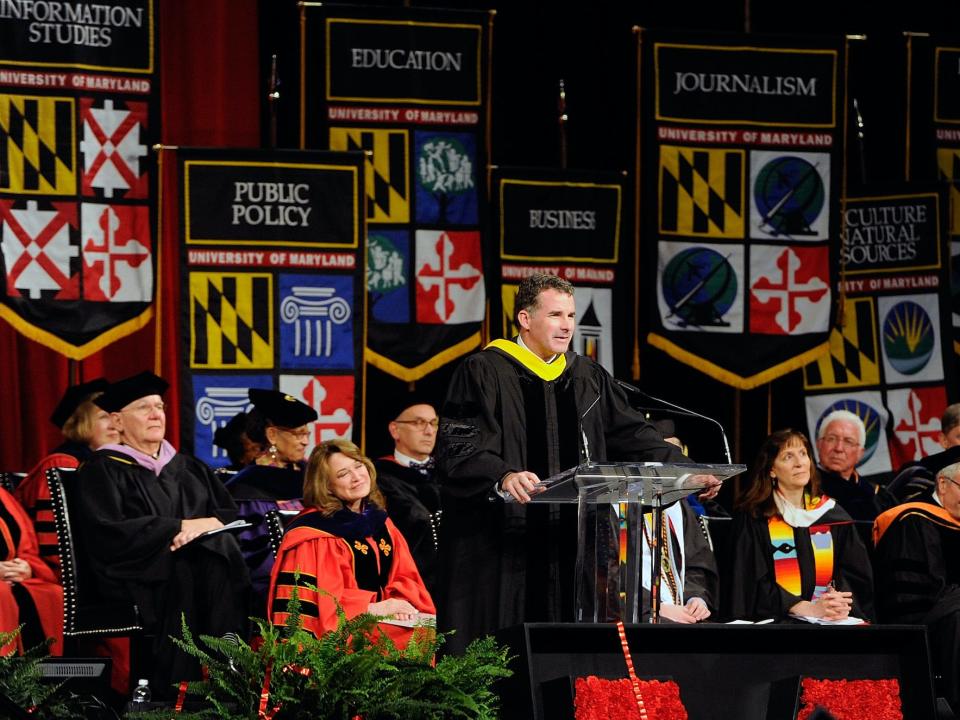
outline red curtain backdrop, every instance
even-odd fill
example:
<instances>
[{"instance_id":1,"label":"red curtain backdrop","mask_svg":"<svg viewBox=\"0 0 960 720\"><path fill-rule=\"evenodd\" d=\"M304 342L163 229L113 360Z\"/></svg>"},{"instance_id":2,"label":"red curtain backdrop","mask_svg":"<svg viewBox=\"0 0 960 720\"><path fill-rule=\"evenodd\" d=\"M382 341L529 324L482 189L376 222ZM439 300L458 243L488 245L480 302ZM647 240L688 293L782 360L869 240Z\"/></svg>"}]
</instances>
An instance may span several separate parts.
<instances>
[{"instance_id":1,"label":"red curtain backdrop","mask_svg":"<svg viewBox=\"0 0 960 720\"><path fill-rule=\"evenodd\" d=\"M157 0L160 29L159 49L162 144L169 146L259 147L260 143L257 0ZM179 444L179 371L187 356L181 353L179 327L179 221L175 152L162 152L162 202L159 235L159 301L155 306L155 319L143 328L84 360L75 363L75 382L102 376L115 380L145 369L156 371L172 383L165 402L169 405L167 439ZM0 320L0 470L28 470L63 439L48 418L70 380L68 359L16 333L11 326Z\"/></svg>"}]
</instances>

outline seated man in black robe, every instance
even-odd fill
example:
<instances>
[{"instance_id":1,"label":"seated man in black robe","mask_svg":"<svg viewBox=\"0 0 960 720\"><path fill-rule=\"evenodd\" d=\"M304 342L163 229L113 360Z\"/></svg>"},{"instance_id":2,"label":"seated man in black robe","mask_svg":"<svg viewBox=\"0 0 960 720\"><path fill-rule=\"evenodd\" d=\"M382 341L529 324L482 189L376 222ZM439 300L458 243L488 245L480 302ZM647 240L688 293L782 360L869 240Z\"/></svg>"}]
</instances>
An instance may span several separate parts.
<instances>
[{"instance_id":1,"label":"seated man in black robe","mask_svg":"<svg viewBox=\"0 0 960 720\"><path fill-rule=\"evenodd\" d=\"M927 626L935 673L939 678L938 689L955 710L960 708L960 461L940 469L932 493L916 501L897 506L880 515L873 526L876 549L875 573L878 614L882 623L923 624Z\"/></svg>"},{"instance_id":2,"label":"seated man in black robe","mask_svg":"<svg viewBox=\"0 0 960 720\"><path fill-rule=\"evenodd\" d=\"M76 521L80 528L97 588L106 599L137 603L147 628L154 636L152 686L155 698L173 695L172 685L182 680L200 679L200 669L195 661L174 646L169 636L181 637L181 613L194 635L221 636L233 631L247 637L249 577L236 539L226 532L204 537L205 533L235 519L236 510L232 499L207 466L193 457L180 454L164 438L166 424L162 394L169 384L147 371L114 384L94 402L112 415L121 443L102 446L78 471L79 487Z\"/></svg>"},{"instance_id":3,"label":"seated man in black robe","mask_svg":"<svg viewBox=\"0 0 960 720\"><path fill-rule=\"evenodd\" d=\"M441 516L440 492L432 455L437 438L438 416L432 405L405 397L394 419L388 425L388 430L395 443L394 454L374 460L377 476L377 484L386 499L388 515L400 530L410 547L414 560L424 582L433 597L437 599L436 566Z\"/></svg>"}]
</instances>

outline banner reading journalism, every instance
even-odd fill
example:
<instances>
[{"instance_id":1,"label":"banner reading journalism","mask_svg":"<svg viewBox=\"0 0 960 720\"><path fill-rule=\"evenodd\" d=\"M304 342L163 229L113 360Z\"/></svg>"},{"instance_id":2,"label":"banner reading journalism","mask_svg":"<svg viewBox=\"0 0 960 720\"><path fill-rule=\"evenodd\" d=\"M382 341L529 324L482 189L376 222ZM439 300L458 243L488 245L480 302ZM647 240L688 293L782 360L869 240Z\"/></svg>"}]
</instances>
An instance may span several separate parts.
<instances>
[{"instance_id":1,"label":"banner reading journalism","mask_svg":"<svg viewBox=\"0 0 960 720\"><path fill-rule=\"evenodd\" d=\"M842 246L844 303L841 321L831 328L829 353L804 368L807 422L810 436L815 438L826 415L839 408L857 413L867 427L866 450L857 471L865 476L890 472L909 462L943 450L938 443L940 420L948 400L957 390L953 353L950 346L949 259L946 237L946 210L941 194L904 187L901 193L848 198L844 214L844 241Z\"/></svg>"},{"instance_id":2,"label":"banner reading journalism","mask_svg":"<svg viewBox=\"0 0 960 720\"><path fill-rule=\"evenodd\" d=\"M933 115L932 119L938 179L946 184L948 196L950 279L949 287L944 289L950 296L949 316L952 329L952 343L955 353L960 354L960 71L960 38L952 42L936 42L933 47L934 79ZM925 122L922 127L929 128Z\"/></svg>"},{"instance_id":3,"label":"banner reading journalism","mask_svg":"<svg viewBox=\"0 0 960 720\"><path fill-rule=\"evenodd\" d=\"M157 180L150 146L160 137L157 111L156 24L154 0L109 1L94 3L0 2L0 241L3 287L0 297L0 315L24 335L68 357L81 359L143 326L151 318L157 253L155 199Z\"/></svg>"},{"instance_id":4,"label":"banner reading journalism","mask_svg":"<svg viewBox=\"0 0 960 720\"><path fill-rule=\"evenodd\" d=\"M646 305L651 312L649 342L679 360L739 389L753 388L800 367L825 352L835 301L843 127L844 48L837 43L753 36L703 37L651 33L641 35L643 103L641 149L643 173L641 208L646 284Z\"/></svg>"},{"instance_id":5,"label":"banner reading journalism","mask_svg":"<svg viewBox=\"0 0 960 720\"><path fill-rule=\"evenodd\" d=\"M184 359L182 420L185 440L197 456L213 466L228 464L224 451L212 444L214 433L240 411L249 411L248 388L276 388L312 406L320 416L312 426L310 449L322 440L341 437L359 439L362 425L362 353L365 330L362 241L364 224L361 201L363 158L361 154L293 151L179 150L182 227L182 318Z\"/></svg>"},{"instance_id":6,"label":"banner reading journalism","mask_svg":"<svg viewBox=\"0 0 960 720\"><path fill-rule=\"evenodd\" d=\"M486 195L488 54L487 37L492 14L415 8L395 9L317 5L305 6L302 147L365 151L366 155L365 205L368 311L367 362L404 381L412 381L480 346L486 299L482 257L481 216Z\"/></svg>"},{"instance_id":7,"label":"banner reading journalism","mask_svg":"<svg viewBox=\"0 0 960 720\"><path fill-rule=\"evenodd\" d=\"M500 319L491 327L494 336L508 338L516 336L514 299L519 280L535 272L547 272L567 279L574 284L577 320L572 349L599 362L613 375L615 357L624 357L632 315L624 309L631 307L629 284L616 275L622 265L621 241L624 198L623 176L618 174L581 171L560 171L500 167L493 172L493 197L497 266L490 275L499 281L499 291L491 290L491 317ZM615 353L614 342L624 342Z\"/></svg>"}]
</instances>

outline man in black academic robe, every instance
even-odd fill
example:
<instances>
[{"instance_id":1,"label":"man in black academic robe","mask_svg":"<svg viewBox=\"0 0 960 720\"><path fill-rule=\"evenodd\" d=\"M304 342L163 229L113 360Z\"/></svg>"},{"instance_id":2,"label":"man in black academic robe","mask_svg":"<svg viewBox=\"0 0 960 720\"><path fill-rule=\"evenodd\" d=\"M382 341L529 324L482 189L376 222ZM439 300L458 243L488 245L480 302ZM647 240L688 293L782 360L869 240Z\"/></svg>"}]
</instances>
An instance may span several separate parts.
<instances>
[{"instance_id":1,"label":"man in black academic robe","mask_svg":"<svg viewBox=\"0 0 960 720\"><path fill-rule=\"evenodd\" d=\"M576 505L525 504L542 480L579 464L588 454L591 460L690 462L677 447L664 442L660 433L629 405L625 392L599 364L568 349L574 326L573 287L556 276L534 275L521 282L515 306L521 331L517 342L498 340L465 360L453 376L442 412L440 456L445 495L442 573L448 597L438 609L440 629L458 631L446 645L457 651L473 639L514 624L533 621L573 621L576 547ZM518 502L504 503L507 493Z\"/></svg>"},{"instance_id":2,"label":"man in black academic robe","mask_svg":"<svg viewBox=\"0 0 960 720\"><path fill-rule=\"evenodd\" d=\"M935 673L941 678L939 690L955 710L960 709L960 461L939 470L933 492L915 501L896 506L880 515L874 524L876 593L879 621L889 623L922 624L927 626Z\"/></svg>"},{"instance_id":3,"label":"man in black academic robe","mask_svg":"<svg viewBox=\"0 0 960 720\"><path fill-rule=\"evenodd\" d=\"M391 455L375 460L377 486L386 498L388 515L403 535L409 546L414 560L424 582L435 602L439 604L437 573L437 560L439 548L442 513L439 487L433 452L437 436L438 417L433 405L410 398L404 398L399 404L397 413L388 425L388 430L394 441L394 451Z\"/></svg>"},{"instance_id":4,"label":"man in black academic robe","mask_svg":"<svg viewBox=\"0 0 960 720\"><path fill-rule=\"evenodd\" d=\"M236 508L227 491L208 468L197 459L177 453L164 438L165 416L161 395L167 383L148 372L117 383L95 401L114 416L122 444L102 446L78 471L76 518L92 579L85 587L94 588L104 599L137 603L148 631L155 636L151 685L155 697L171 696L171 685L185 679L199 679L198 664L173 645L169 636L181 637L181 613L194 636L205 635L220 636L233 631L246 637L249 607L249 576L236 539L227 532L203 536L235 518Z\"/></svg>"}]
</instances>

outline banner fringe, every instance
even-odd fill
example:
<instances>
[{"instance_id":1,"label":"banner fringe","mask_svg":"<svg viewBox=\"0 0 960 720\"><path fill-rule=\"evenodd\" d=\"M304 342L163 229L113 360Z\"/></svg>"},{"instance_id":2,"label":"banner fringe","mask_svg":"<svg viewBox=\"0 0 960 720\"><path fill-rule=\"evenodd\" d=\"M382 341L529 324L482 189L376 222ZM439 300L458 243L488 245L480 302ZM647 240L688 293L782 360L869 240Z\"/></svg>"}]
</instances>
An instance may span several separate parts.
<instances>
[{"instance_id":1,"label":"banner fringe","mask_svg":"<svg viewBox=\"0 0 960 720\"><path fill-rule=\"evenodd\" d=\"M444 350L416 367L408 368L368 348L365 349L365 359L370 364L402 381L411 382L422 379L431 372L479 347L481 343L481 333L478 331L466 339Z\"/></svg>"},{"instance_id":2,"label":"banner fringe","mask_svg":"<svg viewBox=\"0 0 960 720\"><path fill-rule=\"evenodd\" d=\"M693 367L713 378L730 386L743 390L751 390L813 362L829 352L829 340L807 351L766 369L760 373L747 377L742 377L684 349L662 336L651 332L647 338L649 344L665 352L676 360Z\"/></svg>"}]
</instances>

